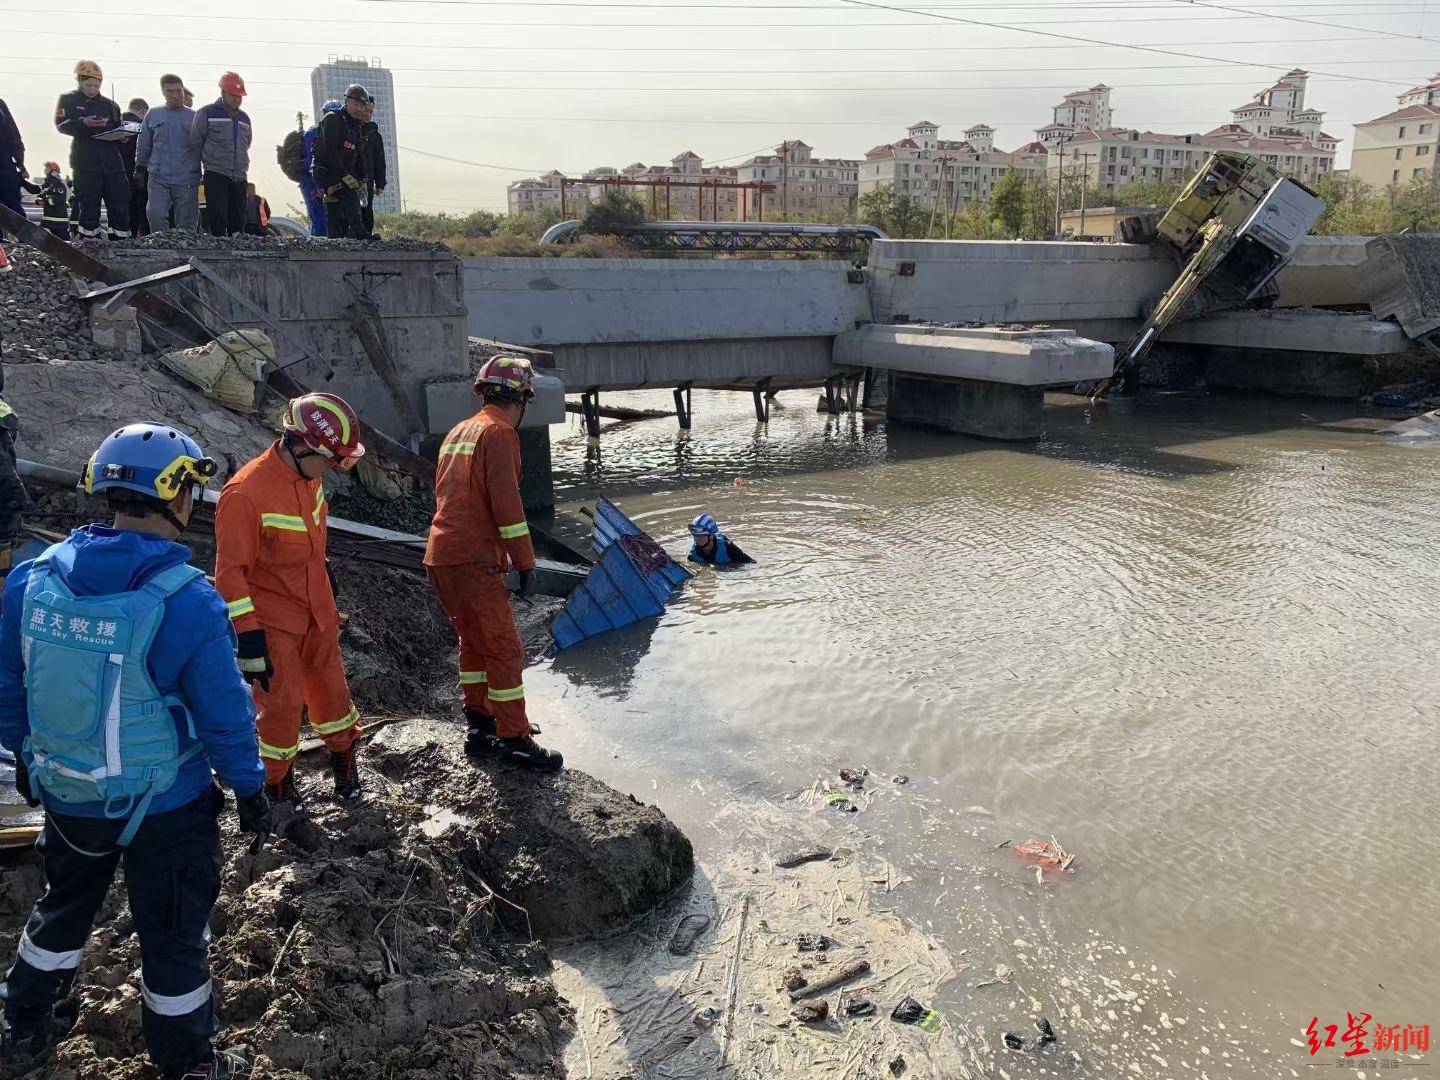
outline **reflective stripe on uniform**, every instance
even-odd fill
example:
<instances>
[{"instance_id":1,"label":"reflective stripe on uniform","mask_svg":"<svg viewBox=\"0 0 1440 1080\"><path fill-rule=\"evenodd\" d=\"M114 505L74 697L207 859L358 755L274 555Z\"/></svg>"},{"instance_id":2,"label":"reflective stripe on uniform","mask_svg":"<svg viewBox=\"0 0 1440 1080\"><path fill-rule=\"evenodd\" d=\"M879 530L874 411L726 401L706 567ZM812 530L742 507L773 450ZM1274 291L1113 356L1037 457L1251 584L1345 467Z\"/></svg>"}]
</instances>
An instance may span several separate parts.
<instances>
[{"instance_id":1,"label":"reflective stripe on uniform","mask_svg":"<svg viewBox=\"0 0 1440 1080\"><path fill-rule=\"evenodd\" d=\"M230 619L236 619L255 611L252 597L246 596L227 604L227 609Z\"/></svg>"},{"instance_id":2,"label":"reflective stripe on uniform","mask_svg":"<svg viewBox=\"0 0 1440 1080\"><path fill-rule=\"evenodd\" d=\"M525 698L524 685L509 689L501 689L489 688L487 696L491 702L507 702L521 700Z\"/></svg>"},{"instance_id":3,"label":"reflective stripe on uniform","mask_svg":"<svg viewBox=\"0 0 1440 1080\"><path fill-rule=\"evenodd\" d=\"M285 761L293 759L298 755L300 747L299 742L289 747L278 747L259 740L259 751L261 757L279 761Z\"/></svg>"},{"instance_id":4,"label":"reflective stripe on uniform","mask_svg":"<svg viewBox=\"0 0 1440 1080\"><path fill-rule=\"evenodd\" d=\"M313 521L318 526L320 522L321 513L326 507L326 499L323 487L317 488L317 495L315 505L312 514Z\"/></svg>"},{"instance_id":5,"label":"reflective stripe on uniform","mask_svg":"<svg viewBox=\"0 0 1440 1080\"><path fill-rule=\"evenodd\" d=\"M485 670L473 670L469 671L461 669L459 673L459 683L461 686L487 683L487 676Z\"/></svg>"},{"instance_id":6,"label":"reflective stripe on uniform","mask_svg":"<svg viewBox=\"0 0 1440 1080\"><path fill-rule=\"evenodd\" d=\"M341 719L328 723L311 725L316 734L321 736L333 734L344 730L354 725L358 720L358 708L352 703L348 712Z\"/></svg>"},{"instance_id":7,"label":"reflective stripe on uniform","mask_svg":"<svg viewBox=\"0 0 1440 1080\"><path fill-rule=\"evenodd\" d=\"M282 530L304 532L308 531L302 517L275 513L261 513L261 528L273 528Z\"/></svg>"},{"instance_id":8,"label":"reflective stripe on uniform","mask_svg":"<svg viewBox=\"0 0 1440 1080\"><path fill-rule=\"evenodd\" d=\"M162 995L152 992L146 985L142 975L141 984L142 1001L151 1011L161 1016L172 1017L184 1016L198 1009L210 1000L212 991L212 983L208 978L201 986L187 993L178 995Z\"/></svg>"},{"instance_id":9,"label":"reflective stripe on uniform","mask_svg":"<svg viewBox=\"0 0 1440 1080\"><path fill-rule=\"evenodd\" d=\"M476 445L474 442L455 442L442 445L439 452L439 456L452 455L473 455Z\"/></svg>"},{"instance_id":10,"label":"reflective stripe on uniform","mask_svg":"<svg viewBox=\"0 0 1440 1080\"><path fill-rule=\"evenodd\" d=\"M511 525L500 526L498 530L499 536L503 539L514 539L523 536L529 535L528 522L523 521L519 523Z\"/></svg>"},{"instance_id":11,"label":"reflective stripe on uniform","mask_svg":"<svg viewBox=\"0 0 1440 1080\"><path fill-rule=\"evenodd\" d=\"M26 961L29 965L42 971L72 970L77 968L82 949L59 952L44 949L36 946L25 931L22 935L18 946L17 957Z\"/></svg>"}]
</instances>

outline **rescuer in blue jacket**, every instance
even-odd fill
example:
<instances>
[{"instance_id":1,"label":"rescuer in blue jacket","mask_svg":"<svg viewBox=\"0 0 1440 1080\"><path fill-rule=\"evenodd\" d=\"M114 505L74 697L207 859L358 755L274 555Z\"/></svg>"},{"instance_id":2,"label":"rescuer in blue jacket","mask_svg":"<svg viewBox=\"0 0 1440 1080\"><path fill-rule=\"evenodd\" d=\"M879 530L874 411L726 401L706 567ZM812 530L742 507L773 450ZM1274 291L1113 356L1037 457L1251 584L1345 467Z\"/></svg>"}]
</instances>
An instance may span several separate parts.
<instances>
[{"instance_id":1,"label":"rescuer in blue jacket","mask_svg":"<svg viewBox=\"0 0 1440 1080\"><path fill-rule=\"evenodd\" d=\"M319 134L319 119L316 123L306 130L302 135L303 169L304 174L300 186L310 222L310 231L313 236L325 237L327 221L323 193L313 178L314 146ZM341 111L345 108L340 100L332 99L322 105L322 116Z\"/></svg>"},{"instance_id":2,"label":"rescuer in blue jacket","mask_svg":"<svg viewBox=\"0 0 1440 1080\"><path fill-rule=\"evenodd\" d=\"M688 561L706 565L740 565L754 563L754 559L744 552L720 530L715 519L709 513L702 513L693 520L689 527L693 543L688 555Z\"/></svg>"},{"instance_id":3,"label":"rescuer in blue jacket","mask_svg":"<svg viewBox=\"0 0 1440 1080\"><path fill-rule=\"evenodd\" d=\"M236 794L242 830L264 836L271 825L249 691L239 673L227 607L177 541L216 466L190 438L165 424L132 424L108 436L87 465L83 481L87 492L105 492L115 524L86 526L10 572L0 605L0 743L16 757L16 788L29 803L46 808L39 842L47 889L30 914L3 987L4 1025L0 1037L0 1067L22 1073L38 1061L62 1032L53 1007L72 990L81 953L118 865L123 864L131 914L141 949L142 1028L151 1059L164 1078L238 1076L242 1063L213 1049L210 1038L218 1030L207 959L209 914L219 891L222 856L217 818L226 798L211 776L212 768Z\"/></svg>"}]
</instances>

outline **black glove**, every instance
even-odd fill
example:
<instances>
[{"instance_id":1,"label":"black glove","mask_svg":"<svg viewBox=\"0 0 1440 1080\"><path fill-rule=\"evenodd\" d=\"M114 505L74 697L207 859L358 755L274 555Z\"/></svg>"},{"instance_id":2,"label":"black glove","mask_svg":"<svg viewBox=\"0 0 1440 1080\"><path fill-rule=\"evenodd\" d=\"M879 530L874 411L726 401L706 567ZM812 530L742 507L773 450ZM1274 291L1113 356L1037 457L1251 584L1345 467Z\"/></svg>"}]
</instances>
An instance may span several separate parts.
<instances>
[{"instance_id":1,"label":"black glove","mask_svg":"<svg viewBox=\"0 0 1440 1080\"><path fill-rule=\"evenodd\" d=\"M269 795L262 783L261 790L251 795L242 797L237 795L237 815L241 831L259 837L264 837L273 833L273 816Z\"/></svg>"},{"instance_id":2,"label":"black glove","mask_svg":"<svg viewBox=\"0 0 1440 1080\"><path fill-rule=\"evenodd\" d=\"M532 568L518 572L518 584L515 594L521 598L528 598L534 593L536 586L536 570Z\"/></svg>"},{"instance_id":3,"label":"black glove","mask_svg":"<svg viewBox=\"0 0 1440 1080\"><path fill-rule=\"evenodd\" d=\"M35 797L26 766L24 760L16 754L15 765L15 786L17 791L31 808L40 806L40 800Z\"/></svg>"},{"instance_id":4,"label":"black glove","mask_svg":"<svg viewBox=\"0 0 1440 1080\"><path fill-rule=\"evenodd\" d=\"M144 191L148 186L148 168L142 167L137 167L134 172L133 177L133 188L137 190Z\"/></svg>"},{"instance_id":5,"label":"black glove","mask_svg":"<svg viewBox=\"0 0 1440 1080\"><path fill-rule=\"evenodd\" d=\"M24 179L20 179L20 186L27 192L33 195L37 195L41 194L42 190L41 186Z\"/></svg>"},{"instance_id":6,"label":"black glove","mask_svg":"<svg viewBox=\"0 0 1440 1080\"><path fill-rule=\"evenodd\" d=\"M269 692L269 678L274 675L274 667L269 658L265 632L259 629L242 632L238 636L237 662L242 675L247 683L253 684L258 682L262 691Z\"/></svg>"}]
</instances>

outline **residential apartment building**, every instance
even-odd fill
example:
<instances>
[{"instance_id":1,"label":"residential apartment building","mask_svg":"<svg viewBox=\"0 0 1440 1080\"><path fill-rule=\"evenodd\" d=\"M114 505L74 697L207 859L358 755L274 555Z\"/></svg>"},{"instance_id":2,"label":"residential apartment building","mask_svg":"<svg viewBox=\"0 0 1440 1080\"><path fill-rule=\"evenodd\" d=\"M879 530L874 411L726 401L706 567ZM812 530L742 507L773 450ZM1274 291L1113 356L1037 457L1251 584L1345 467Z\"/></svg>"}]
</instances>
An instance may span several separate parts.
<instances>
[{"instance_id":1,"label":"residential apartment building","mask_svg":"<svg viewBox=\"0 0 1440 1080\"><path fill-rule=\"evenodd\" d=\"M1436 161L1440 154L1440 72L1427 83L1410 89L1398 96L1396 110L1368 122L1355 125L1351 174L1378 188L1409 181L1416 177L1436 176Z\"/></svg>"},{"instance_id":2,"label":"residential apartment building","mask_svg":"<svg viewBox=\"0 0 1440 1080\"><path fill-rule=\"evenodd\" d=\"M552 170L538 178L529 178L513 182L507 186L507 210L512 215L538 213L548 211L560 212L562 203L561 192L561 182L564 177L558 170ZM577 214L582 214L589 201L589 188L579 185L569 185L564 196L567 215L573 207Z\"/></svg>"},{"instance_id":3,"label":"residential apartment building","mask_svg":"<svg viewBox=\"0 0 1440 1080\"><path fill-rule=\"evenodd\" d=\"M1309 183L1333 169L1338 139L1322 131L1324 113L1306 106L1305 96L1308 73L1296 68L1231 112L1232 120L1205 133L1169 134L1112 126L1085 126L1080 119L1086 115L1111 118L1110 88L1102 85L1068 95L1055 109L1053 122L1035 133L1049 152L1048 167L1053 177L1063 167L1067 181L1084 174L1092 190L1109 191L1132 182L1171 182L1187 180L1213 151L1225 149L1257 155L1287 175Z\"/></svg>"},{"instance_id":4,"label":"residential apartment building","mask_svg":"<svg viewBox=\"0 0 1440 1080\"><path fill-rule=\"evenodd\" d=\"M736 171L739 181L772 185L774 189L765 195L765 214L767 218L780 217L802 219L819 217L828 222L841 223L853 221L857 209L859 160L814 157L812 147L798 139L785 141L778 146L775 153L756 156L743 163Z\"/></svg>"},{"instance_id":5,"label":"residential apartment building","mask_svg":"<svg viewBox=\"0 0 1440 1080\"><path fill-rule=\"evenodd\" d=\"M940 140L938 124L924 120L908 128L906 138L870 149L859 167L859 195L886 188L918 205L932 206L938 198L942 205L960 206L973 202L987 202L996 183L1007 172L1018 169L1028 176L1043 176L1046 158L1045 146L1037 141L1010 153L993 146L994 129L982 123L965 130L963 141Z\"/></svg>"},{"instance_id":6,"label":"residential apartment building","mask_svg":"<svg viewBox=\"0 0 1440 1080\"><path fill-rule=\"evenodd\" d=\"M375 99L374 122L378 125L384 145L386 163L387 185L385 192L375 199L375 209L380 212L396 213L401 211L402 205L393 75L390 70L383 67L378 58L369 60L331 54L326 63L314 68L311 76L313 117L320 118L322 105L329 100L343 100L347 88L354 84L362 84Z\"/></svg>"},{"instance_id":7,"label":"residential apartment building","mask_svg":"<svg viewBox=\"0 0 1440 1080\"><path fill-rule=\"evenodd\" d=\"M625 188L645 203L655 217L664 220L736 220L739 215L741 200L737 189L718 187L720 183L733 184L737 179L737 170L732 167L706 167L700 155L686 149L667 165L646 165L636 161L618 172L625 179L652 181L654 186ZM591 185L590 198L599 198L605 189L604 176L597 172L588 173L586 179L600 179L600 183Z\"/></svg>"},{"instance_id":8,"label":"residential apartment building","mask_svg":"<svg viewBox=\"0 0 1440 1080\"><path fill-rule=\"evenodd\" d=\"M564 210L568 217L582 216L587 206L612 188L626 191L640 199L657 218L675 220L738 220L743 201L738 190L717 185L737 182L738 170L731 167L706 167L699 155L688 149L672 159L669 165L647 165L638 161L622 169L604 166L589 170L580 177L567 177L555 169L540 177L517 180L507 186L507 206L511 215L561 210L561 184L565 181ZM749 216L755 216L753 199L748 201ZM621 184L622 180L644 181L644 184Z\"/></svg>"}]
</instances>

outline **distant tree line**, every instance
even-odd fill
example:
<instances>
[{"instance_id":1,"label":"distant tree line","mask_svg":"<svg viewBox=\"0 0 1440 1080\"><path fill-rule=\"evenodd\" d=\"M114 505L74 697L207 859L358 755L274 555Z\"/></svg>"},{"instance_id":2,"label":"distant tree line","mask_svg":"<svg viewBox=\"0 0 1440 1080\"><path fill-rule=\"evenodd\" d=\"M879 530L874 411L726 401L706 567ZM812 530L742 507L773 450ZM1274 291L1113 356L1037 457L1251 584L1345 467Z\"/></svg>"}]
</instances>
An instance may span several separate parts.
<instances>
[{"instance_id":1,"label":"distant tree line","mask_svg":"<svg viewBox=\"0 0 1440 1080\"><path fill-rule=\"evenodd\" d=\"M587 206L581 240L556 247L541 247L539 238L562 218L557 209L513 216L480 209L463 215L413 212L376 215L377 230L386 236L404 236L444 243L462 255L601 257L630 253L614 232L649 219L644 202L628 192L612 191ZM1050 239L1056 235L1056 193L1048 177L1028 178L1014 170L1001 176L986 203L970 202L955 208L916 202L883 187L859 197L856 216L860 222L876 225L894 238L1011 239ZM1440 184L1428 176L1378 189L1350 175L1330 173L1312 185L1327 205L1313 232L1318 235L1369 235L1403 231L1440 232ZM1111 191L1082 193L1089 206L1166 207L1178 196L1182 183L1130 182ZM1061 209L1079 209L1082 197L1080 179L1067 177L1059 199ZM790 220L819 220L814 214Z\"/></svg>"}]
</instances>

